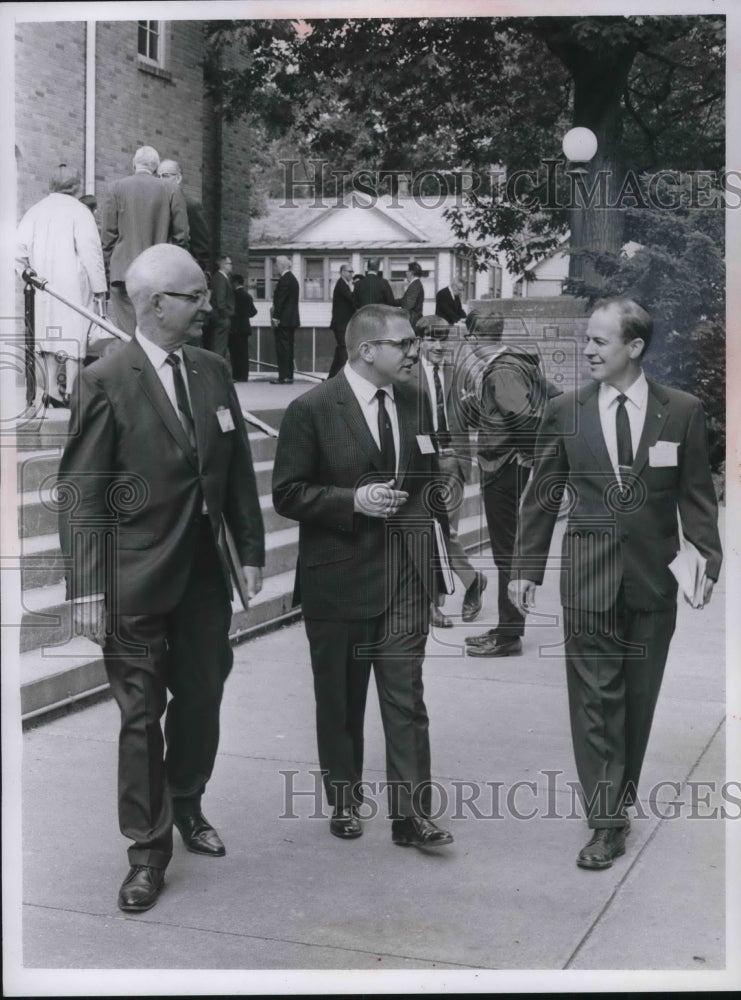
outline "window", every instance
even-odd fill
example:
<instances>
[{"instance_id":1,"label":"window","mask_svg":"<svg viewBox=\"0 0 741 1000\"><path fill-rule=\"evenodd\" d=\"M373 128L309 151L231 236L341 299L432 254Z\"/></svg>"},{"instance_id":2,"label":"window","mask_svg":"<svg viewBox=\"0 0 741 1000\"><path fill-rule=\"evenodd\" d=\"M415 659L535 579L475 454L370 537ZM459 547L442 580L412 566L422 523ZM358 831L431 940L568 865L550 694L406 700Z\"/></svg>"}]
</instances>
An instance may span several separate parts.
<instances>
[{"instance_id":1,"label":"window","mask_svg":"<svg viewBox=\"0 0 741 1000\"><path fill-rule=\"evenodd\" d=\"M254 300L266 300L266 257L260 257L258 258L250 258L247 271L247 285L248 289Z\"/></svg>"},{"instance_id":2,"label":"window","mask_svg":"<svg viewBox=\"0 0 741 1000\"><path fill-rule=\"evenodd\" d=\"M164 68L165 62L165 21L148 21L144 20L138 22L138 56L140 61L150 66Z\"/></svg>"},{"instance_id":3,"label":"window","mask_svg":"<svg viewBox=\"0 0 741 1000\"><path fill-rule=\"evenodd\" d=\"M494 265L490 267L489 274L489 297L497 299L502 297L502 267L498 265Z\"/></svg>"},{"instance_id":4,"label":"window","mask_svg":"<svg viewBox=\"0 0 741 1000\"><path fill-rule=\"evenodd\" d=\"M304 277L303 298L307 300L316 301L326 300L327 296L325 292L325 262L324 258L307 258L303 259Z\"/></svg>"},{"instance_id":5,"label":"window","mask_svg":"<svg viewBox=\"0 0 741 1000\"><path fill-rule=\"evenodd\" d=\"M456 277L463 287L461 298L463 302L475 299L476 272L473 262L470 258L459 256L455 258L455 267Z\"/></svg>"}]
</instances>

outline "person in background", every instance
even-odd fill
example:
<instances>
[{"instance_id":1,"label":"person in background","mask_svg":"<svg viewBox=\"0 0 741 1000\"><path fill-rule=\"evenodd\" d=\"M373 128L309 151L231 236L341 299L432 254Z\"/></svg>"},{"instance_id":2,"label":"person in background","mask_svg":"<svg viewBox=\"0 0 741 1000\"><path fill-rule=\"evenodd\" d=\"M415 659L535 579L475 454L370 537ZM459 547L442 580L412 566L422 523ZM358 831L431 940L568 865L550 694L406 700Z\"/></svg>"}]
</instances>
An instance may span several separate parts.
<instances>
[{"instance_id":1,"label":"person in background","mask_svg":"<svg viewBox=\"0 0 741 1000\"><path fill-rule=\"evenodd\" d=\"M251 335L251 318L257 314L257 309L251 295L246 288L243 275L234 273L230 275L234 293L234 313L232 317L229 344L233 376L234 381L249 381L249 339Z\"/></svg>"},{"instance_id":2,"label":"person in background","mask_svg":"<svg viewBox=\"0 0 741 1000\"><path fill-rule=\"evenodd\" d=\"M407 286L401 298L395 301L395 305L404 309L409 313L411 325L415 330L422 316L424 307L424 290L421 280L422 268L415 260L408 264L406 275Z\"/></svg>"},{"instance_id":3,"label":"person in background","mask_svg":"<svg viewBox=\"0 0 741 1000\"><path fill-rule=\"evenodd\" d=\"M462 284L457 278L453 278L448 286L439 290L436 296L436 302L435 313L452 325L466 318L466 313L462 306L460 295L463 289Z\"/></svg>"},{"instance_id":4,"label":"person in background","mask_svg":"<svg viewBox=\"0 0 741 1000\"><path fill-rule=\"evenodd\" d=\"M208 333L206 341L203 346L222 357L230 364L229 355L229 342L233 317L235 309L235 299L234 290L230 277L233 267L231 257L225 254L218 257L218 269L213 273L211 285L211 299L212 315L208 328Z\"/></svg>"},{"instance_id":5,"label":"person in background","mask_svg":"<svg viewBox=\"0 0 741 1000\"><path fill-rule=\"evenodd\" d=\"M103 255L110 287L110 315L115 325L132 336L136 326L136 316L125 286L125 276L129 266L139 254L152 245L170 242L187 249L189 244L189 230L186 203L180 190L176 185L164 184L155 176L160 163L157 151L152 146L143 146L136 150L133 160L134 174L115 181L108 188L104 202L101 235Z\"/></svg>"},{"instance_id":6,"label":"person in background","mask_svg":"<svg viewBox=\"0 0 741 1000\"><path fill-rule=\"evenodd\" d=\"M278 375L277 379L271 380L271 384L292 384L294 376L294 345L296 329L300 326L299 307L299 284L291 270L291 259L285 256L278 256L275 261L279 276L274 291L271 312L271 321L274 331L275 346Z\"/></svg>"},{"instance_id":7,"label":"person in background","mask_svg":"<svg viewBox=\"0 0 741 1000\"><path fill-rule=\"evenodd\" d=\"M101 242L93 214L78 198L81 183L79 175L62 164L50 182L50 194L27 211L17 227L16 262L19 273L29 265L40 277L47 279L50 287L78 305L105 316L106 280ZM87 353L90 321L48 293L35 294L35 345L43 360L42 403L54 407L66 406L77 376Z\"/></svg>"},{"instance_id":8,"label":"person in background","mask_svg":"<svg viewBox=\"0 0 741 1000\"><path fill-rule=\"evenodd\" d=\"M345 330L350 319L356 310L353 294L352 269L349 265L343 264L340 269L340 275L333 290L332 309L330 328L335 336L336 346L328 377L332 378L343 367L347 360L347 353L345 345Z\"/></svg>"},{"instance_id":9,"label":"person in background","mask_svg":"<svg viewBox=\"0 0 741 1000\"><path fill-rule=\"evenodd\" d=\"M378 304L395 305L395 300L392 288L386 279L379 274L380 258L370 258L367 263L366 274L357 279L354 289L354 298L356 309L368 304Z\"/></svg>"},{"instance_id":10,"label":"person in background","mask_svg":"<svg viewBox=\"0 0 741 1000\"><path fill-rule=\"evenodd\" d=\"M174 183L182 192L185 202L187 212L189 231L189 251L206 273L210 272L211 254L211 242L209 230L202 204L190 195L184 186L181 169L178 161L171 159L164 159L159 165L157 176L161 179Z\"/></svg>"}]
</instances>

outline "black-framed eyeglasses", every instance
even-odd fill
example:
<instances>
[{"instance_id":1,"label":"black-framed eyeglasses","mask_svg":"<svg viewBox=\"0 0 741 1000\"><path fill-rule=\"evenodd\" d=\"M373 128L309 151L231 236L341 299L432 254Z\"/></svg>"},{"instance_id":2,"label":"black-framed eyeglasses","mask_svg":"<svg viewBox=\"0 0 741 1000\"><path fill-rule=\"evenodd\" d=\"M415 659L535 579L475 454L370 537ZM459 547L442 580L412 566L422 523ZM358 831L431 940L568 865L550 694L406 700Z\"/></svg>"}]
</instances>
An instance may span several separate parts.
<instances>
[{"instance_id":1,"label":"black-framed eyeglasses","mask_svg":"<svg viewBox=\"0 0 741 1000\"><path fill-rule=\"evenodd\" d=\"M172 173L161 173L158 175L160 179L167 179L174 178L178 176L178 174Z\"/></svg>"},{"instance_id":2,"label":"black-framed eyeglasses","mask_svg":"<svg viewBox=\"0 0 741 1000\"><path fill-rule=\"evenodd\" d=\"M408 354L413 348L419 348L420 338L415 337L398 340L384 339L378 339L366 341L366 343L373 344L387 344L392 345L400 349L404 354Z\"/></svg>"},{"instance_id":3,"label":"black-framed eyeglasses","mask_svg":"<svg viewBox=\"0 0 741 1000\"><path fill-rule=\"evenodd\" d=\"M205 291L197 293L182 293L171 291L165 291L163 290L158 293L166 296L184 299L189 301L194 304L198 302L204 302L208 301L209 293Z\"/></svg>"}]
</instances>

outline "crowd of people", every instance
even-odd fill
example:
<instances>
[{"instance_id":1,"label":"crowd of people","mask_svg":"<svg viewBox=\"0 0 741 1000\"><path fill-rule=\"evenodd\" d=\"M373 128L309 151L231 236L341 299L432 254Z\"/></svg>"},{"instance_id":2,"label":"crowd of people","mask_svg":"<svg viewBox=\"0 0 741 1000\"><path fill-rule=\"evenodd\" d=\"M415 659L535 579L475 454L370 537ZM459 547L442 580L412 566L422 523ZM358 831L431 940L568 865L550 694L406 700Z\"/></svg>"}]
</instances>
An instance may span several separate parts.
<instances>
[{"instance_id":1,"label":"crowd of people","mask_svg":"<svg viewBox=\"0 0 741 1000\"><path fill-rule=\"evenodd\" d=\"M375 678L384 730L392 843L426 849L448 847L454 835L431 819L431 752L422 670L429 629L453 625L441 610L455 574L463 584L462 620L476 621L488 582L457 538L464 487L478 474L498 586L496 626L466 641L470 657L520 657L536 587L542 583L555 523L567 508L560 578L572 743L591 837L575 859L582 869L606 870L623 852L676 615L678 586L669 566L680 547L678 524L704 564L704 583L689 602L700 608L710 600L722 559L702 406L694 397L646 379L642 366L654 327L642 305L626 297L598 302L588 321L584 354L591 379L578 391L561 393L545 379L537 350L505 342L503 316L464 310L457 281L437 292L435 315L425 317L420 265L410 262L400 298L372 260L357 281L346 263L333 290L331 327L337 342L329 378L290 402L280 427L271 495L276 512L300 524L295 600L302 605L315 691L317 744L333 836L349 841L362 837L364 715L371 670ZM76 629L101 645L111 689L120 709L119 818L131 865L117 896L124 912L148 911L159 899L177 828L188 850L212 858L226 854L224 842L201 808L218 749L220 704L232 661L228 632L233 581L247 605L261 589L265 550L263 521L249 443L233 381L248 372L243 336L256 307L225 254L210 279L192 244L200 206L183 198L179 166L144 146L134 157L134 175L112 184L104 206L101 243L92 239L92 214L69 181L23 217L19 239L26 264L55 274L49 218L62 219L73 235L75 280L85 274L85 293L103 311L108 277L111 314L132 340L56 384L71 399L70 432L58 475L76 501L60 513L60 532ZM289 257L278 257L272 309L280 385L293 382L299 294ZM38 253L45 228L48 258Z\"/></svg>"}]
</instances>

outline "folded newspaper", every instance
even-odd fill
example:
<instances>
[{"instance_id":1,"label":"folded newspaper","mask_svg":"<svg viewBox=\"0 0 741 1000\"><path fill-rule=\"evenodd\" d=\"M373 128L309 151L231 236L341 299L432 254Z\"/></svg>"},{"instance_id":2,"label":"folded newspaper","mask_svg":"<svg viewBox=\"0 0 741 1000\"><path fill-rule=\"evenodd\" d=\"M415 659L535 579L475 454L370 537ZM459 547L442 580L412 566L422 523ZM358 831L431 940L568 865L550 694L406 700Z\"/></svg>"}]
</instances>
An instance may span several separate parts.
<instances>
[{"instance_id":1,"label":"folded newspaper","mask_svg":"<svg viewBox=\"0 0 741 1000\"><path fill-rule=\"evenodd\" d=\"M680 588L691 605L696 608L701 606L704 602L704 593L706 581L706 559L702 556L694 545L686 539L682 539L680 551L668 567L676 579Z\"/></svg>"}]
</instances>

